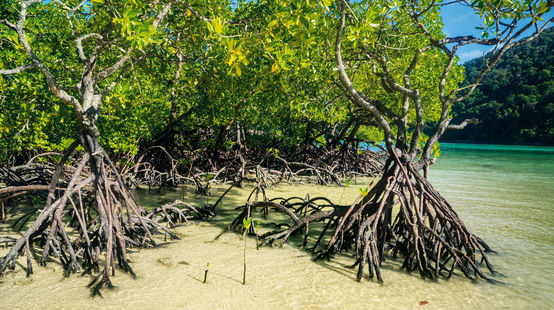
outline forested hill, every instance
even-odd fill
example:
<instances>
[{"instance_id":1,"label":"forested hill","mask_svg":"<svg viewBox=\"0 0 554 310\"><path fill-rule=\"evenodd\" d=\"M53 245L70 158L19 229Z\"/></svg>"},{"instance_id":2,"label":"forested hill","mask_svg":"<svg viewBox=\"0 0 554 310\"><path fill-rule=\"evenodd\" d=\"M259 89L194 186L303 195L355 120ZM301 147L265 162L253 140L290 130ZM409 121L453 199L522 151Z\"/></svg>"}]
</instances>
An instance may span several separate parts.
<instances>
[{"instance_id":1,"label":"forested hill","mask_svg":"<svg viewBox=\"0 0 554 310\"><path fill-rule=\"evenodd\" d=\"M494 69L488 73L483 82L469 99L453 107L454 124L468 118L479 118L479 124L466 127L463 131L452 131L446 132L441 141L470 141L486 143L517 144L521 143L540 144L554 144L554 27L546 30L536 39L527 44L509 50ZM482 57L466 62L466 76L469 81L473 81L484 65Z\"/></svg>"}]
</instances>

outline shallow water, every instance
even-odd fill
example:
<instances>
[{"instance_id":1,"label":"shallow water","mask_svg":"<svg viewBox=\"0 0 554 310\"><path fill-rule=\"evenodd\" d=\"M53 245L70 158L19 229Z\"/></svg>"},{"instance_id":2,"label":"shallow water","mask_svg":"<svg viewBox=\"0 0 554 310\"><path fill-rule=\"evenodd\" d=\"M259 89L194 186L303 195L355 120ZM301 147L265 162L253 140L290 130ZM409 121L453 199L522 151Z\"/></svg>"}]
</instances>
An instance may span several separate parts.
<instances>
[{"instance_id":1,"label":"shallow water","mask_svg":"<svg viewBox=\"0 0 554 310\"><path fill-rule=\"evenodd\" d=\"M91 299L85 286L90 279L77 276L62 278L59 265L51 264L47 268L35 267L35 274L26 279L23 269L0 278L0 309L42 308L63 309L100 308L137 309L177 309L182 308L237 309L247 307L266 309L325 309L330 308L365 309L369 308L392 309L430 308L435 309L525 309L530 308L549 309L554 305L554 276L551 266L554 249L553 225L554 217L554 148L510 147L459 145L443 144L441 156L431 171L431 181L452 204L469 227L500 253L491 257L493 264L505 276L498 278L502 284L490 284L484 281L471 282L461 277L435 282L421 279L417 273L410 274L400 271L398 262L387 260L383 267L384 285L367 280L367 270L361 283L355 282L356 270L345 267L353 262L347 254L329 262L312 262L310 253L292 243L279 248L256 248L254 238L247 239L247 284L242 286L243 242L237 233L223 233L237 211L232 209L241 205L250 190L233 189L224 200L217 217L210 222L176 228L182 238L160 248L131 253L132 265L139 278L135 280L120 271L112 280L117 287L112 291L104 290L104 298ZM270 197L295 195L303 197L309 192L312 197L323 195L343 204L349 203L357 196L360 185L353 184L346 188L313 186L283 186L268 192ZM138 194L144 204L162 203L191 196L187 187L159 194L142 191ZM210 265L207 284L201 283L207 261ZM195 202L203 205L206 200L200 199ZM422 307L420 301L428 301ZM357 180L362 185L366 180Z\"/></svg>"}]
</instances>

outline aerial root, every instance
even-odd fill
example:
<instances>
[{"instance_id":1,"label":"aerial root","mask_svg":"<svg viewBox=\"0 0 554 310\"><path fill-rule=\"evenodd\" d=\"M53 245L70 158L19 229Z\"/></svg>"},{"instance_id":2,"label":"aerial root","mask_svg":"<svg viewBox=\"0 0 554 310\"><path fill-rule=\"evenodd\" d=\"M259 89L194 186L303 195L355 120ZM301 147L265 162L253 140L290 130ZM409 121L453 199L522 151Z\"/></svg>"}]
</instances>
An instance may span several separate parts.
<instances>
[{"instance_id":1,"label":"aerial root","mask_svg":"<svg viewBox=\"0 0 554 310\"><path fill-rule=\"evenodd\" d=\"M281 182L293 183L312 182L325 185L334 184L341 185L341 179L350 177L373 176L381 170L383 165L382 154L377 152L365 151L361 153L351 149L339 149L335 148L312 150L292 150L288 152L282 151L280 157L265 150L250 150L246 151L244 147L238 147L231 149L218 149L218 158L214 159L200 151L183 151L179 158L186 158L190 164L184 165L171 154L179 151L163 146L152 146L147 148L135 159L129 158L127 162L134 163L123 167L122 172L125 183L129 186L137 186L141 184L148 184L149 188L156 187L160 189L164 186L174 186L178 184L193 184L197 195L210 195L209 187L213 184L231 183L242 188L244 182L261 180L265 187L275 186ZM250 176L256 175L255 180ZM332 167L329 163L335 163Z\"/></svg>"},{"instance_id":2,"label":"aerial root","mask_svg":"<svg viewBox=\"0 0 554 310\"><path fill-rule=\"evenodd\" d=\"M145 247L157 245L153 235L157 233L162 233L178 240L178 235L169 229L194 218L205 219L213 214L212 210L196 208L179 201L161 206L147 213L135 200L124 184L123 178L117 171L107 155L101 151L92 156L85 152L76 167L64 169L68 156L64 156L57 166L49 170L51 180L41 179L42 184L25 183L21 180L29 180L28 175L21 177L11 170L7 175L13 180L19 181L23 185L13 185L0 191L0 201L10 204L11 199L19 199L32 190L46 193L44 208L27 213L15 223L23 227L36 216L20 238L0 237L0 244L10 248L9 252L0 260L0 275L8 268L15 269L18 256L26 255L27 275L33 274L33 250L43 250L38 260L43 266L53 259L58 260L63 267L63 271L66 276L83 270L83 274L99 273L90 284L93 295L99 295L102 288L112 287L110 276L114 275L116 266L135 277L135 274L130 266L127 252L130 247ZM16 193L25 193L15 197ZM66 174L69 169L72 174ZM13 207L7 211L13 212ZM100 260L103 252L104 259Z\"/></svg>"},{"instance_id":3,"label":"aerial root","mask_svg":"<svg viewBox=\"0 0 554 310\"><path fill-rule=\"evenodd\" d=\"M304 233L302 244L306 246L309 241L308 235L313 223L320 222L320 230L313 230L316 234L315 243L310 249L316 253L316 259L331 259L332 255L353 248L356 260L353 266L358 268L356 277L358 281L362 279L366 264L370 279L376 277L379 282L383 281L381 267L385 257L402 258L402 268L410 272L418 270L421 276L433 279L441 277L450 278L458 269L469 279L479 278L491 280L484 270L495 273L487 255L491 250L485 242L470 232L450 205L413 166L391 162L381 176L377 177L374 185L369 188L367 195L361 196L350 206L339 206L322 197L312 199L295 197L287 199L280 198L264 201L247 202L241 213L230 225L230 230L239 230L243 218L251 217L255 209L274 210L287 216L289 221L276 224L276 228L259 236L264 245L273 245L276 241L287 242L291 235ZM324 240L328 243L324 248L319 247ZM400 210L396 213L392 213L395 206Z\"/></svg>"}]
</instances>

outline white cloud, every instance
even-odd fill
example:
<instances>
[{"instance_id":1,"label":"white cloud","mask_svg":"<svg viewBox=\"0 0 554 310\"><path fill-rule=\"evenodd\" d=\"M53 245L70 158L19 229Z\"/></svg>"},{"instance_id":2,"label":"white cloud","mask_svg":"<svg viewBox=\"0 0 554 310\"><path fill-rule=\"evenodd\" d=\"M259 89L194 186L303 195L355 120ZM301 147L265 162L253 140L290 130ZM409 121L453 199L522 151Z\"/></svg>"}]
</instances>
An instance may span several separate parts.
<instances>
[{"instance_id":1,"label":"white cloud","mask_svg":"<svg viewBox=\"0 0 554 310\"><path fill-rule=\"evenodd\" d=\"M480 57L484 55L484 52L481 50L472 50L470 51L461 53L459 56L460 60L462 63L466 61L470 60L474 58Z\"/></svg>"}]
</instances>

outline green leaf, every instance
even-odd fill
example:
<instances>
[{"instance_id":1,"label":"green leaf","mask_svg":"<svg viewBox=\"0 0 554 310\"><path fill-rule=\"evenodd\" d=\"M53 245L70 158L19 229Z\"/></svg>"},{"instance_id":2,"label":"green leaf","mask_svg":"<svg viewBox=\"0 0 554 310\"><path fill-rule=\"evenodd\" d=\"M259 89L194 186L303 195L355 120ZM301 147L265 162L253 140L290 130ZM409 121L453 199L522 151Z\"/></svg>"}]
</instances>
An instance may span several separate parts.
<instances>
[{"instance_id":1,"label":"green leaf","mask_svg":"<svg viewBox=\"0 0 554 310\"><path fill-rule=\"evenodd\" d=\"M252 217L250 217L249 219L248 217L248 221L246 218L243 218L243 226L246 230L250 228L252 221Z\"/></svg>"},{"instance_id":2,"label":"green leaf","mask_svg":"<svg viewBox=\"0 0 554 310\"><path fill-rule=\"evenodd\" d=\"M136 8L128 7L127 7L123 13L123 17L126 18L135 18L140 12L140 10Z\"/></svg>"},{"instance_id":3,"label":"green leaf","mask_svg":"<svg viewBox=\"0 0 554 310\"><path fill-rule=\"evenodd\" d=\"M223 29L223 24L217 19L213 19L211 23L212 23L213 28L215 32L219 34L222 33Z\"/></svg>"}]
</instances>

